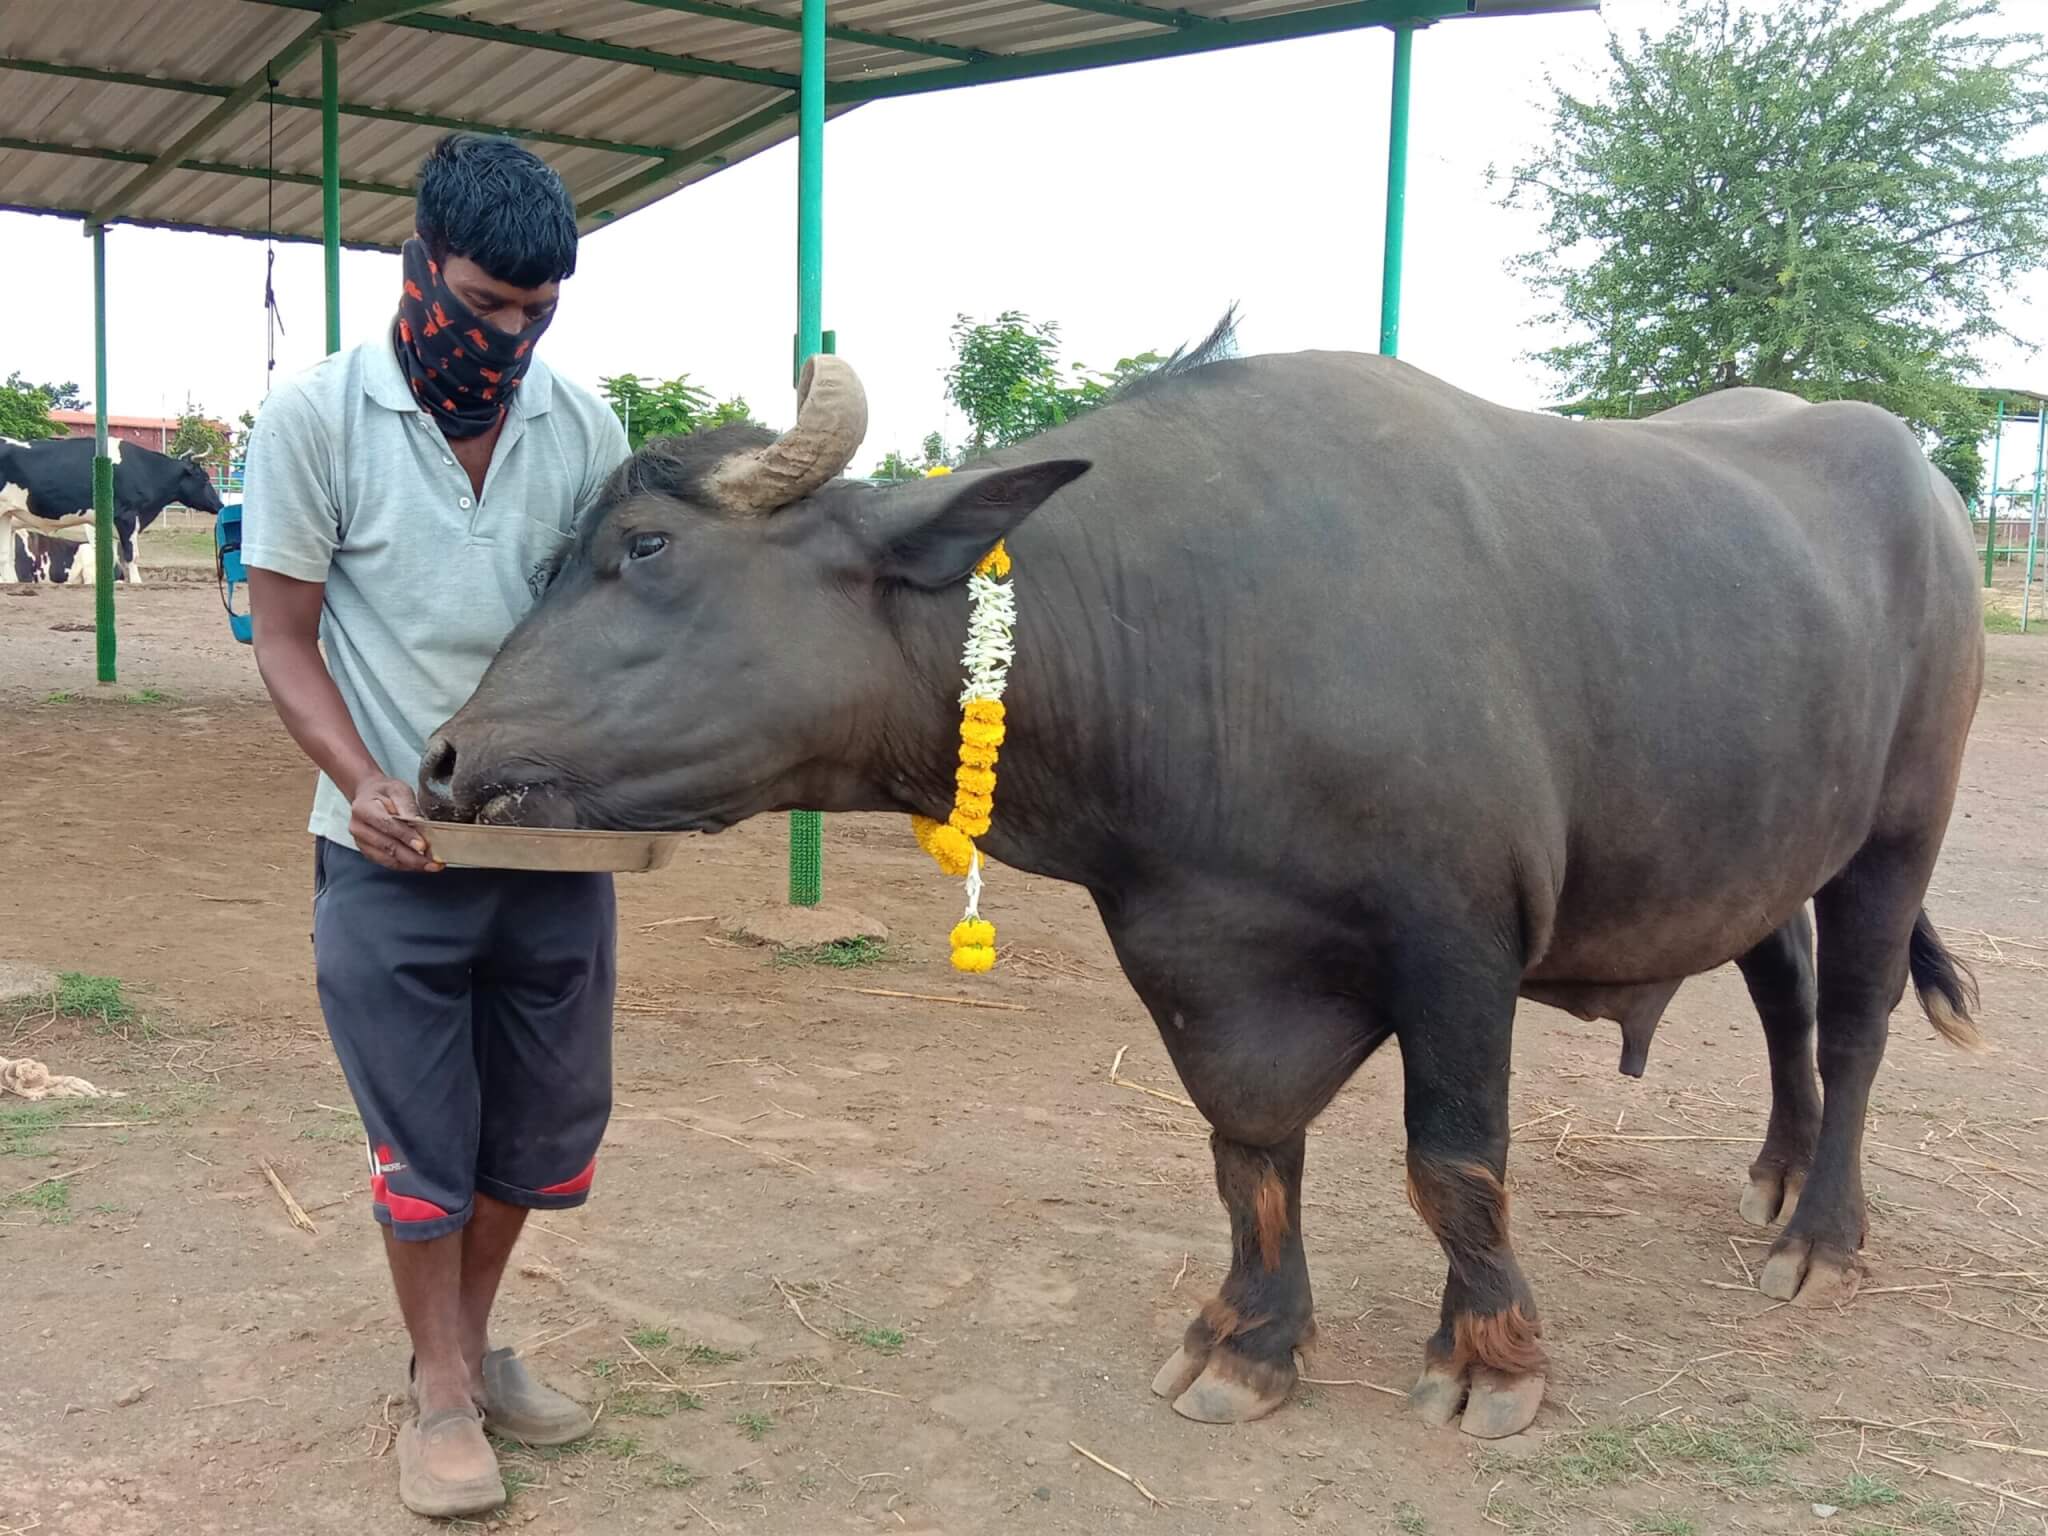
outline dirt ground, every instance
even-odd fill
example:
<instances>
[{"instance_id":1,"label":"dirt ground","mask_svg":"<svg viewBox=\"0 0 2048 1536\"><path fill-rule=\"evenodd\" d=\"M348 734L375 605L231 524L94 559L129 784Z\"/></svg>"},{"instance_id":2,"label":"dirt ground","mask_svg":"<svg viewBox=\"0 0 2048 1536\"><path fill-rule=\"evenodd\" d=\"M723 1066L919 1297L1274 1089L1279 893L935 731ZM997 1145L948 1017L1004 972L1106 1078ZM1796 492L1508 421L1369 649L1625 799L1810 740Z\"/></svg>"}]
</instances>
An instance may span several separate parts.
<instances>
[{"instance_id":1,"label":"dirt ground","mask_svg":"<svg viewBox=\"0 0 2048 1536\"><path fill-rule=\"evenodd\" d=\"M1732 970L1687 984L1639 1082L1616 1075L1617 1033L1526 1004L1515 1066L1515 1230L1556 1357L1548 1401L1531 1432L1495 1447L1418 1426L1403 1404L1444 1273L1439 1253L1403 1200L1398 1060L1381 1051L1311 1132L1305 1221L1323 1330L1310 1385L1268 1421L1221 1430L1179 1420L1147 1385L1227 1259L1205 1138L1080 892L998 870L988 898L1011 951L993 979L966 982L944 963L955 898L893 819L837 818L826 829L827 893L890 924L887 953L859 968L792 963L721 937L714 919L781 892L782 825L766 821L688 847L668 871L623 879L617 1107L590 1207L537 1220L504 1297L501 1336L603 1412L596 1441L565 1455L507 1454L518 1493L497 1524L538 1533L1119 1532L2043 1532L2048 1522L2048 638L1993 635L1989 680L1931 913L1980 973L1992 1056L1970 1059L1937 1042L1912 1005L1900 1012L1869 1125L1870 1280L1843 1311L1771 1305L1748 1284L1766 1242L1735 1211L1767 1105L1759 1027ZM123 693L94 692L88 591L0 592L0 959L119 980L138 1014L115 1022L33 1007L0 1014L0 1047L127 1093L56 1114L0 1103L0 1533L389 1533L425 1527L397 1506L390 1426L401 1416L406 1350L366 1206L364 1156L311 988L307 771L266 708L248 651L229 640L212 587L148 565L150 585L121 592ZM317 1227L296 1231L261 1167L268 1162Z\"/></svg>"}]
</instances>

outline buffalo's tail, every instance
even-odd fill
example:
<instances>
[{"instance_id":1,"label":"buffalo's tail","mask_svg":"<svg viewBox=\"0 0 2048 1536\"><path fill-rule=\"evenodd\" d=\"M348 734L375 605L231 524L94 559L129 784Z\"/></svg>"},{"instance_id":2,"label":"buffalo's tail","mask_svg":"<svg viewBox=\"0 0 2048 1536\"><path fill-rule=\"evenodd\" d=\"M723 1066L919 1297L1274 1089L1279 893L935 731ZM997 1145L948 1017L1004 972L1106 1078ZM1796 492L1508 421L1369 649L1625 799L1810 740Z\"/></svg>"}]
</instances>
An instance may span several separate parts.
<instances>
[{"instance_id":1,"label":"buffalo's tail","mask_svg":"<svg viewBox=\"0 0 2048 1536\"><path fill-rule=\"evenodd\" d=\"M1946 947L1923 909L1917 917L1910 941L1909 964L1911 978L1923 1010L1938 1034L1955 1046L1972 1052L1986 1050L1986 1041L1972 1015L1979 1001L1979 988L1973 972Z\"/></svg>"}]
</instances>

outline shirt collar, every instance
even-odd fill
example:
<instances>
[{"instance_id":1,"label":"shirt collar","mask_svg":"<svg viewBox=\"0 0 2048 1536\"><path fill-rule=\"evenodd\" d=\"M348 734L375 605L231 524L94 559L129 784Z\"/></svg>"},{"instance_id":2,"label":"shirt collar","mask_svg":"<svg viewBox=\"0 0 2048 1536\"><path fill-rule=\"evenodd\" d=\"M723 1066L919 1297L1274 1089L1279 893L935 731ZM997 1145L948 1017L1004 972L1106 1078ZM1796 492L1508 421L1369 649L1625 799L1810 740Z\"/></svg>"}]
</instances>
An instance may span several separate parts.
<instances>
[{"instance_id":1,"label":"shirt collar","mask_svg":"<svg viewBox=\"0 0 2048 1536\"><path fill-rule=\"evenodd\" d=\"M388 333L381 342L368 344L366 365L362 376L364 390L378 405L402 414L414 414L421 411L395 355L395 342ZM552 375L544 360L535 355L512 401L512 415L532 417L549 412L552 401Z\"/></svg>"}]
</instances>

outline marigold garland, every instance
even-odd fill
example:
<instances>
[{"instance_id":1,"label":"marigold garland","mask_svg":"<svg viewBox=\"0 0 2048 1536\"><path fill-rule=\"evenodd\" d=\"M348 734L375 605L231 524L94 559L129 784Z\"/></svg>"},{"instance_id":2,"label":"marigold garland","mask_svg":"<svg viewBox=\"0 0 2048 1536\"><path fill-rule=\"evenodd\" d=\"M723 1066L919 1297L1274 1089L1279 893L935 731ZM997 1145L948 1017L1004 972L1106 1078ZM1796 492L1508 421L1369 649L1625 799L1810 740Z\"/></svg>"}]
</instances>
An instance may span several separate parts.
<instances>
[{"instance_id":1,"label":"marigold garland","mask_svg":"<svg viewBox=\"0 0 2048 1536\"><path fill-rule=\"evenodd\" d=\"M952 964L967 973L988 972L996 963L995 926L979 916L978 905L983 880L982 861L975 840L989 833L993 813L997 760L1007 731L1003 696L1014 652L1015 600L1009 581L1013 561L1000 541L982 560L969 580L970 622L962 659L968 679L961 695L962 715L953 807L945 822L913 816L915 839L946 874L966 881L966 914L951 932ZM927 471L928 475L951 473L942 466Z\"/></svg>"}]
</instances>

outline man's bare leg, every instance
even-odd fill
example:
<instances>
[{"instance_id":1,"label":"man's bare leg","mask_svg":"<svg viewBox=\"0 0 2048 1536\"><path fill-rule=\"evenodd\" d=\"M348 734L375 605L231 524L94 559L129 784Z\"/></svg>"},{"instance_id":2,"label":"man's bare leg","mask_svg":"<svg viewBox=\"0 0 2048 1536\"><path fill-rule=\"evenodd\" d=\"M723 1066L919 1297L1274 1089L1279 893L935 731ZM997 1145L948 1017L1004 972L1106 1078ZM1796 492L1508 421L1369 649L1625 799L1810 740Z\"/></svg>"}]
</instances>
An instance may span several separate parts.
<instances>
[{"instance_id":1,"label":"man's bare leg","mask_svg":"<svg viewBox=\"0 0 2048 1536\"><path fill-rule=\"evenodd\" d=\"M482 1373L483 1356L488 1349L489 1318L506 1268L529 1213L526 1208L504 1203L477 1191L470 1220L460 1235L458 1339L472 1394L481 1402L484 1388Z\"/></svg>"},{"instance_id":2,"label":"man's bare leg","mask_svg":"<svg viewBox=\"0 0 2048 1536\"><path fill-rule=\"evenodd\" d=\"M413 1346L415 1365L414 1387L420 1419L451 1408L473 1408L477 1401L472 1363L465 1358L463 1327L463 1262L466 1234L454 1233L425 1242L400 1241L385 1229L386 1253L402 1315ZM439 1481L460 1482L495 1474L495 1458L480 1431L474 1435L436 1437L424 1447L428 1472Z\"/></svg>"}]
</instances>

